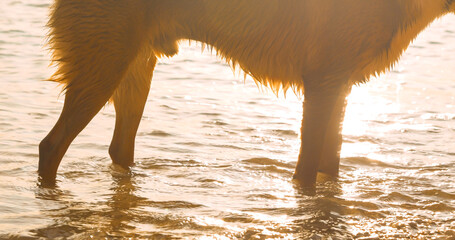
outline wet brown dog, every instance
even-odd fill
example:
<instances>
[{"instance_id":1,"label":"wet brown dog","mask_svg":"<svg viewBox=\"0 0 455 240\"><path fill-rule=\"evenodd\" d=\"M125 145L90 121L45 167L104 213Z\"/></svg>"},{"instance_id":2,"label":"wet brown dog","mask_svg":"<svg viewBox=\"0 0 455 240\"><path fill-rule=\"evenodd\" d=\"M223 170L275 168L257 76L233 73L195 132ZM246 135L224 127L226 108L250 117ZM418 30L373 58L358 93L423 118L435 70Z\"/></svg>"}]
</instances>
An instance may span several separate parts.
<instances>
[{"instance_id":1,"label":"wet brown dog","mask_svg":"<svg viewBox=\"0 0 455 240\"><path fill-rule=\"evenodd\" d=\"M219 55L233 65L237 65L256 80L277 92L291 88L304 95L304 115L301 132L301 147L294 177L306 186L315 185L317 172L323 172L334 177L338 176L341 144L341 131L346 99L352 85L367 81L370 76L381 73L392 66L415 37L431 22L442 15L455 12L455 0L210 0L56 0L51 12L49 42L53 52L53 61L59 67L52 79L64 85L66 93L64 106L60 117L55 126L40 144L39 175L45 180L54 180L61 160L72 141L106 103L110 98L114 104L116 112L115 130L109 152L113 162L126 168L133 164L135 137L149 90L153 71L158 57L175 55L178 51L178 41L185 39L195 40L213 47Z\"/></svg>"}]
</instances>

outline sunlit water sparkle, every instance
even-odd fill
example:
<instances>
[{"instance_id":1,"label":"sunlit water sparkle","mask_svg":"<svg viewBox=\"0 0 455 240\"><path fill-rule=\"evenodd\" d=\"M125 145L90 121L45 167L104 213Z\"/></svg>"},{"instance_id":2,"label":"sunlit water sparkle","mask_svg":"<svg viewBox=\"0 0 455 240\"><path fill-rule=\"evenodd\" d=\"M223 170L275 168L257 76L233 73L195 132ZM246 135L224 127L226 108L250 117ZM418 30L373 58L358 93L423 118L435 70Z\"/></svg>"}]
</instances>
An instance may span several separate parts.
<instances>
[{"instance_id":1,"label":"sunlit water sparkle","mask_svg":"<svg viewBox=\"0 0 455 240\"><path fill-rule=\"evenodd\" d=\"M59 170L57 188L41 188L37 186L37 145L54 124L61 110L63 97L58 95L60 90L55 83L40 81L52 75L53 69L48 67L49 56L44 46L46 29L44 28L49 1L37 0L18 1L2 0L0 7L0 238L51 238L74 239L100 238L211 239L264 239L329 238L337 239L455 238L455 102L455 17L450 16L436 22L416 40L393 71L353 89L346 116L340 178L338 182L319 183L315 196L308 196L293 185L291 179L299 148L299 130L302 111L300 101L289 92L286 98L277 98L266 90L260 91L252 80L234 76L229 68L196 44L183 44L179 55L171 59L164 59L157 66L149 98L137 138L136 165L128 172L111 166L107 151L114 125L113 106L107 106L78 137L67 153Z\"/></svg>"}]
</instances>

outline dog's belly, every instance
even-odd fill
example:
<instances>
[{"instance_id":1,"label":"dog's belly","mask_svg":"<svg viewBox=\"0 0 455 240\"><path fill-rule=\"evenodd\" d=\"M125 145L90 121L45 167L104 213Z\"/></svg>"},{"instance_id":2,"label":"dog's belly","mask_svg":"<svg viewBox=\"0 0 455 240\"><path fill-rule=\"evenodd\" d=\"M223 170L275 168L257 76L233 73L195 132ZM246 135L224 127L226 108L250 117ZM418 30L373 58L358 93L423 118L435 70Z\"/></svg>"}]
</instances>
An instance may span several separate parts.
<instances>
[{"instance_id":1,"label":"dog's belly","mask_svg":"<svg viewBox=\"0 0 455 240\"><path fill-rule=\"evenodd\" d=\"M373 4L369 1L356 0L318 1L314 0L300 1L292 1L292 4L282 4L278 1L261 1L257 0L241 1L208 1L202 0L186 6L179 11L192 13L176 27L161 27L166 32L155 32L151 34L154 38L155 52L170 56L177 52L177 42L181 39L192 39L213 46L219 55L233 65L238 65L256 80L275 90L292 87L302 90L304 81L329 81L347 79L353 83L365 81L372 75L385 71L393 65L411 42L429 21L423 17L421 22L415 22L396 0L388 0L378 1ZM435 14L428 12L428 17Z\"/></svg>"},{"instance_id":2,"label":"dog's belly","mask_svg":"<svg viewBox=\"0 0 455 240\"><path fill-rule=\"evenodd\" d=\"M192 31L201 34L192 38L205 43L214 47L220 55L234 65L239 65L247 73L263 84L275 87L281 82L283 87L294 86L303 89L303 80L312 79L320 81L338 76L352 79L357 82L361 81L371 74L385 69L398 58L399 54L383 59L383 54L390 51L392 39L402 23L401 10L394 0L385 0L374 5L367 1L345 0L343 1L294 1L290 4L282 4L278 1L235 1L225 4L221 9L219 1L206 1L206 13L200 17L205 19L199 21L202 31ZM381 62L376 61L380 58Z\"/></svg>"}]
</instances>

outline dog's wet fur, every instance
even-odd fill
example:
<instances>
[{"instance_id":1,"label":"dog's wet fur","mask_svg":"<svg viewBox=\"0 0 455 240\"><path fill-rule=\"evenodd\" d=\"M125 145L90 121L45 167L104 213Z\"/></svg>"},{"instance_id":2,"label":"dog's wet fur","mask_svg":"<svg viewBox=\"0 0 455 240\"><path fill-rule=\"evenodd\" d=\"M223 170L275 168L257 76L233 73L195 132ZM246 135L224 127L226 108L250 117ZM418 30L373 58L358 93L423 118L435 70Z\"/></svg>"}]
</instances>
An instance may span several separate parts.
<instances>
[{"instance_id":1,"label":"dog's wet fur","mask_svg":"<svg viewBox=\"0 0 455 240\"><path fill-rule=\"evenodd\" d=\"M446 14L455 13L455 0L181 0L54 0L49 21L49 45L53 54L53 62L58 68L51 79L63 85L65 93L65 103L60 117L52 130L41 142L39 148L39 176L46 181L52 181L55 177L60 162L71 142L108 101L112 101L116 111L116 125L109 153L114 163L126 168L134 164L134 141L149 90L154 68L158 57L177 55L179 41L188 39L200 42L215 50L218 55L233 66L238 66L256 81L279 93L291 88L298 94L304 95L304 113L301 132L301 147L294 178L305 186L315 186L317 172L322 172L334 178L338 176L342 137L341 131L347 97L352 86L366 81L372 76L382 73L393 66L413 39L433 21Z\"/></svg>"}]
</instances>

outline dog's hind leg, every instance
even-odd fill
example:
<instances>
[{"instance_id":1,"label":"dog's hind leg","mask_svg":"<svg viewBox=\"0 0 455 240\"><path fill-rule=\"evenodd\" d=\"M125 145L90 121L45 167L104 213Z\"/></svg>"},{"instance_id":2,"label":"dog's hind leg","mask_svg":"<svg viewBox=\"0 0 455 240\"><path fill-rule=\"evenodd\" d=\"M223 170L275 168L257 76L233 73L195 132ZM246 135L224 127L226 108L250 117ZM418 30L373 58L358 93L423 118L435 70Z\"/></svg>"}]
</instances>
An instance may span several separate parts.
<instances>
[{"instance_id":1,"label":"dog's hind leg","mask_svg":"<svg viewBox=\"0 0 455 240\"><path fill-rule=\"evenodd\" d=\"M53 79L65 85L66 92L65 101L62 112L57 122L51 131L41 142L39 146L39 160L38 173L45 182L55 180L56 173L62 158L72 141L85 127L111 97L126 74L129 67L136 57L141 47L145 44L146 38L143 32L146 28L144 25L145 13L143 5L145 1L135 0L113 0L107 1L85 0L72 1L63 0L55 2L49 23L51 29L49 41L53 51L53 58L58 66L58 70Z\"/></svg>"},{"instance_id":2,"label":"dog's hind leg","mask_svg":"<svg viewBox=\"0 0 455 240\"><path fill-rule=\"evenodd\" d=\"M99 86L99 87L86 90L68 89L66 93L64 106L61 114L56 124L46 137L42 140L39 146L39 163L38 172L43 181L53 181L55 178L57 170L62 158L73 140L85 127L105 104L112 94L114 89L106 88ZM109 82L105 84L110 84Z\"/></svg>"},{"instance_id":3,"label":"dog's hind leg","mask_svg":"<svg viewBox=\"0 0 455 240\"><path fill-rule=\"evenodd\" d=\"M341 144L341 125L343 120L346 103L346 98L350 91L350 85L341 83L334 86L322 86L318 85L314 86L310 84L305 85L304 100L304 111L301 132L301 147L299 157L294 175L294 179L298 180L304 187L313 187L315 184L318 170L334 177L338 176L338 172Z\"/></svg>"},{"instance_id":4,"label":"dog's hind leg","mask_svg":"<svg viewBox=\"0 0 455 240\"><path fill-rule=\"evenodd\" d=\"M151 80L156 62L156 58L151 49L147 46L142 49L137 58L129 68L126 76L122 81L114 93L112 97L116 113L116 120L114 133L111 144L109 149L109 153L113 162L114 163L126 168L132 165L134 161L134 150L136 133L141 119L149 91Z\"/></svg>"}]
</instances>

